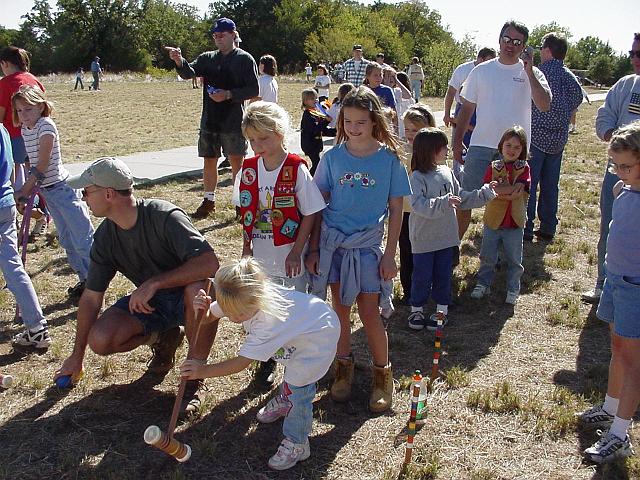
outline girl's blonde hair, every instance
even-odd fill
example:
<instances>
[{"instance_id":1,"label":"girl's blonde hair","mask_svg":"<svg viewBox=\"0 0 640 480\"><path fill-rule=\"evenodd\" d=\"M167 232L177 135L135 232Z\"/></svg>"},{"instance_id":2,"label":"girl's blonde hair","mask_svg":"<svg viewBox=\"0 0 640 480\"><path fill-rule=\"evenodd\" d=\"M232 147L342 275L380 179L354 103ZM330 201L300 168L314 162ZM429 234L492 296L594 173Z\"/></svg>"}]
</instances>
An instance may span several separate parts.
<instances>
[{"instance_id":1,"label":"girl's blonde hair","mask_svg":"<svg viewBox=\"0 0 640 480\"><path fill-rule=\"evenodd\" d=\"M302 108L303 110L307 108L306 104L305 106L305 101L311 99L315 100L316 102L318 98L318 94L314 89L308 88L303 90L301 94L302 100Z\"/></svg>"},{"instance_id":2,"label":"girl's blonde hair","mask_svg":"<svg viewBox=\"0 0 640 480\"><path fill-rule=\"evenodd\" d=\"M214 285L218 304L226 316L239 316L252 313L258 310L281 319L287 318L287 310L292 303L283 298L275 284L270 281L256 260L251 257L245 257L234 262L223 265L218 270L214 279Z\"/></svg>"},{"instance_id":3,"label":"girl's blonde hair","mask_svg":"<svg viewBox=\"0 0 640 480\"><path fill-rule=\"evenodd\" d=\"M446 148L448 144L448 140L446 134L440 129L433 127L429 127L420 129L415 137L413 145L413 151L411 161L411 170L425 173L434 170L438 167L436 160L436 155L440 152L442 148Z\"/></svg>"},{"instance_id":4,"label":"girl's blonde hair","mask_svg":"<svg viewBox=\"0 0 640 480\"><path fill-rule=\"evenodd\" d=\"M413 105L405 112L403 116L403 120L407 120L421 128L425 128L429 127L434 128L436 127L436 123L433 114L428 106L423 104L418 103Z\"/></svg>"},{"instance_id":5,"label":"girl's blonde hair","mask_svg":"<svg viewBox=\"0 0 640 480\"><path fill-rule=\"evenodd\" d=\"M288 113L280 106L272 102L257 101L250 104L245 111L241 125L243 135L247 136L247 130L251 129L260 132L273 132L285 138L289 135L291 128L290 118Z\"/></svg>"},{"instance_id":6,"label":"girl's blonde hair","mask_svg":"<svg viewBox=\"0 0 640 480\"><path fill-rule=\"evenodd\" d=\"M20 121L17 113L16 102L19 99L30 105L35 105L44 104L44 108L41 115L42 117L46 117L50 116L53 110L53 105L47 100L43 91L38 86L26 85L22 85L15 94L11 97L12 107L12 118L14 126L20 126Z\"/></svg>"},{"instance_id":7,"label":"girl's blonde hair","mask_svg":"<svg viewBox=\"0 0 640 480\"><path fill-rule=\"evenodd\" d=\"M511 138L516 138L519 140L522 147L522 150L518 158L520 160L525 160L528 158L527 137L525 130L521 126L515 125L514 126L506 130L502 136L499 142L498 147L498 151L502 156L502 150L504 142Z\"/></svg>"},{"instance_id":8,"label":"girl's blonde hair","mask_svg":"<svg viewBox=\"0 0 640 480\"><path fill-rule=\"evenodd\" d=\"M636 159L640 160L640 119L625 126L621 127L614 132L610 140L609 148L615 152L622 152L627 151L631 152Z\"/></svg>"},{"instance_id":9,"label":"girl's blonde hair","mask_svg":"<svg viewBox=\"0 0 640 480\"><path fill-rule=\"evenodd\" d=\"M373 124L372 136L378 141L384 144L397 155L401 150L401 145L398 139L393 132L393 128L389 123L385 117L385 113L378 97L369 87L363 85L349 92L345 97L343 101L336 125L337 129L336 144L340 144L348 140L344 127L344 113L346 108L357 108L363 110L368 111Z\"/></svg>"},{"instance_id":10,"label":"girl's blonde hair","mask_svg":"<svg viewBox=\"0 0 640 480\"><path fill-rule=\"evenodd\" d=\"M364 85L368 85L369 83L368 78L371 73L375 70L380 70L382 73L382 67L378 64L374 62L371 62L367 64L365 71L365 76Z\"/></svg>"}]
</instances>

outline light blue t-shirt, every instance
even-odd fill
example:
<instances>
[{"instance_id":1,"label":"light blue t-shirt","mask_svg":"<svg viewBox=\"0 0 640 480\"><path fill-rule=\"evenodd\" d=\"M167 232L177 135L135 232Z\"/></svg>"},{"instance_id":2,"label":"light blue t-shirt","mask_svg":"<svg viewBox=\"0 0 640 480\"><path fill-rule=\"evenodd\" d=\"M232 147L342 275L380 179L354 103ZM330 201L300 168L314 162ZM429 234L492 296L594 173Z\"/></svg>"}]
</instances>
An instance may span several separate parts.
<instances>
[{"instance_id":1,"label":"light blue t-shirt","mask_svg":"<svg viewBox=\"0 0 640 480\"><path fill-rule=\"evenodd\" d=\"M408 177L405 167L390 149L383 147L373 154L365 157L357 157L348 152L345 142L334 147L325 153L314 175L314 180L320 191L331 193L328 205L323 212L323 220L328 226L348 235L375 227L384 221L387 215L389 199L412 194Z\"/></svg>"},{"instance_id":2,"label":"light blue t-shirt","mask_svg":"<svg viewBox=\"0 0 640 480\"><path fill-rule=\"evenodd\" d=\"M11 183L11 175L14 163L12 154L12 150L9 133L4 126L0 124L0 200L0 208L10 207L15 204L13 193L14 193Z\"/></svg>"},{"instance_id":3,"label":"light blue t-shirt","mask_svg":"<svg viewBox=\"0 0 640 480\"><path fill-rule=\"evenodd\" d=\"M625 186L614 201L612 211L612 219L607 243L606 262L607 271L617 275L636 277L640 277L640 192Z\"/></svg>"}]
</instances>

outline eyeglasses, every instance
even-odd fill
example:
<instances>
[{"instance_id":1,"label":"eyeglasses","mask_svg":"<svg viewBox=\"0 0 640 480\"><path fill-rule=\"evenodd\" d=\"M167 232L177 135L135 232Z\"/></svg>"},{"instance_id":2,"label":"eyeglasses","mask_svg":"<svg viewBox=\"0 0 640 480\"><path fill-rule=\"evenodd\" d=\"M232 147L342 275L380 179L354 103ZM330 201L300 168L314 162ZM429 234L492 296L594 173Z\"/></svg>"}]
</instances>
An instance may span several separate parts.
<instances>
[{"instance_id":1,"label":"eyeglasses","mask_svg":"<svg viewBox=\"0 0 640 480\"><path fill-rule=\"evenodd\" d=\"M82 198L87 197L92 193L94 193L100 190L105 189L105 187L101 187L95 186L97 187L93 190L89 190L86 188L82 189Z\"/></svg>"},{"instance_id":2,"label":"eyeglasses","mask_svg":"<svg viewBox=\"0 0 640 480\"><path fill-rule=\"evenodd\" d=\"M523 40L518 39L514 39L510 37L507 35L503 35L502 37L502 41L506 44L512 43L513 45L517 47L522 45L524 43Z\"/></svg>"},{"instance_id":3,"label":"eyeglasses","mask_svg":"<svg viewBox=\"0 0 640 480\"><path fill-rule=\"evenodd\" d=\"M640 59L640 50L631 50L628 52L631 59L635 58L634 57L634 56Z\"/></svg>"},{"instance_id":4,"label":"eyeglasses","mask_svg":"<svg viewBox=\"0 0 640 480\"><path fill-rule=\"evenodd\" d=\"M640 164L638 163L637 163L630 165L621 164L617 164L611 161L609 161L608 172L614 174L621 173L625 174L629 174L634 167Z\"/></svg>"}]
</instances>

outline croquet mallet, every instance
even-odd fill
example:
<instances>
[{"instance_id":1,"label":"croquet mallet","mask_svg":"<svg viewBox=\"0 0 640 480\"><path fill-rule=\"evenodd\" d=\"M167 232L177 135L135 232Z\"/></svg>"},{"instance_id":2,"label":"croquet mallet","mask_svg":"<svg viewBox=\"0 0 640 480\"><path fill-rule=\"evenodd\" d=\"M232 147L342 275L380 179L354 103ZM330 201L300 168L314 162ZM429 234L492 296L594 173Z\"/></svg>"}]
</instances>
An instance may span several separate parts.
<instances>
[{"instance_id":1,"label":"croquet mallet","mask_svg":"<svg viewBox=\"0 0 640 480\"><path fill-rule=\"evenodd\" d=\"M152 425L147 428L144 433L144 439L146 443L155 447L174 457L179 462L186 462L191 457L191 448L188 444L180 442L174 438L174 433L180 408L185 391L187 379L182 376L174 404L172 413L166 435L157 425ZM193 345L196 345L202 323L209 311L210 310L206 309L201 312L195 335L193 338ZM204 289L208 296L212 284L211 279L207 278Z\"/></svg>"}]
</instances>

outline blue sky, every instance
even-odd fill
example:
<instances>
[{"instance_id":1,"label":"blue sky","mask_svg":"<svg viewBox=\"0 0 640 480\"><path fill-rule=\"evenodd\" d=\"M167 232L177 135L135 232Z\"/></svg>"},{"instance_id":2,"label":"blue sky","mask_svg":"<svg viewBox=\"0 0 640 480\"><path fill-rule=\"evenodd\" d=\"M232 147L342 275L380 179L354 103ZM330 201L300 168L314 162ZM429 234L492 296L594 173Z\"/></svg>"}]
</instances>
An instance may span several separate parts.
<instances>
[{"instance_id":1,"label":"blue sky","mask_svg":"<svg viewBox=\"0 0 640 480\"><path fill-rule=\"evenodd\" d=\"M640 26L637 0L616 0L610 3L592 0L575 1L551 0L518 1L506 2L502 0L430 0L426 3L441 14L443 24L447 25L457 39L462 39L466 33L471 35L479 46L490 46L497 47L497 39L500 27L505 20L513 18L524 22L529 28L554 21L570 29L573 41L588 35L597 36L604 41L608 41L614 50L620 52L630 50L634 32L640 31ZM19 17L29 11L33 5L33 0L0 0L1 10L0 25L9 28L17 28L21 21ZM211 0L176 0L176 3L187 3L197 7L202 13L206 11ZM615 4L615 9L606 7ZM50 0L53 6L56 1Z\"/></svg>"}]
</instances>

